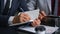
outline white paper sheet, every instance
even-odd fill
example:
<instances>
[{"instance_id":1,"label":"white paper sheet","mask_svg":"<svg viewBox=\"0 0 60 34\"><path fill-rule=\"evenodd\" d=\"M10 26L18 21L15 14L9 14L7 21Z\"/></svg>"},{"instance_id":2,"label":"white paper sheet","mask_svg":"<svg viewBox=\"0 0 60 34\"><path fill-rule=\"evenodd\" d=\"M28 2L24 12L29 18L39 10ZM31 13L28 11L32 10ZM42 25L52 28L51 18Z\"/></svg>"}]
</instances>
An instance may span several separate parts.
<instances>
[{"instance_id":1,"label":"white paper sheet","mask_svg":"<svg viewBox=\"0 0 60 34\"><path fill-rule=\"evenodd\" d=\"M57 27L56 27L44 26L46 29L46 34L51 34L57 30L59 28ZM25 28L19 27L19 29L24 30L29 32L36 33L34 29L36 28L34 27L23 27Z\"/></svg>"},{"instance_id":2,"label":"white paper sheet","mask_svg":"<svg viewBox=\"0 0 60 34\"><path fill-rule=\"evenodd\" d=\"M27 11L24 13L28 13L28 14L31 18L31 20L33 20L37 18L39 14L39 9L31 11Z\"/></svg>"}]
</instances>

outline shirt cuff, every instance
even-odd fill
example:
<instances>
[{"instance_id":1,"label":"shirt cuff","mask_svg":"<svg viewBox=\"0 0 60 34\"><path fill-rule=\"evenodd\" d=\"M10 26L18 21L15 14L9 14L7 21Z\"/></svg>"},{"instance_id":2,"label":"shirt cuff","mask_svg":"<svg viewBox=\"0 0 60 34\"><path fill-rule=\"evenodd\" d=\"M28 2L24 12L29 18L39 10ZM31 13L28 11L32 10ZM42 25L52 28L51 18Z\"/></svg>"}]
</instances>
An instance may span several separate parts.
<instances>
[{"instance_id":1,"label":"shirt cuff","mask_svg":"<svg viewBox=\"0 0 60 34\"><path fill-rule=\"evenodd\" d=\"M14 16L11 16L8 21L9 26L13 24L12 22L14 18Z\"/></svg>"}]
</instances>

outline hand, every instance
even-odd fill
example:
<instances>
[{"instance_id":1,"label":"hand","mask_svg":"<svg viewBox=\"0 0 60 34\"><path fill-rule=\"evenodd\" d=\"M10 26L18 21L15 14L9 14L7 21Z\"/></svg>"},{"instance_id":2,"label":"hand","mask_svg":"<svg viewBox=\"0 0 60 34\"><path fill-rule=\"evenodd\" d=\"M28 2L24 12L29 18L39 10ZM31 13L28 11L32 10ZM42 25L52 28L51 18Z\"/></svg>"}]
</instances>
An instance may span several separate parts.
<instances>
[{"instance_id":1,"label":"hand","mask_svg":"<svg viewBox=\"0 0 60 34\"><path fill-rule=\"evenodd\" d=\"M30 16L29 15L25 13L21 13L20 15L14 17L13 22L14 23L20 23L25 22L30 20Z\"/></svg>"},{"instance_id":2,"label":"hand","mask_svg":"<svg viewBox=\"0 0 60 34\"><path fill-rule=\"evenodd\" d=\"M30 24L34 27L35 27L40 25L41 21L38 19L36 19L33 21L34 22Z\"/></svg>"},{"instance_id":3,"label":"hand","mask_svg":"<svg viewBox=\"0 0 60 34\"><path fill-rule=\"evenodd\" d=\"M22 13L19 18L20 20L20 22L25 22L30 20L30 16L28 14L24 13Z\"/></svg>"},{"instance_id":4,"label":"hand","mask_svg":"<svg viewBox=\"0 0 60 34\"><path fill-rule=\"evenodd\" d=\"M43 11L41 11L38 17L38 19L42 20L46 15L47 14Z\"/></svg>"}]
</instances>

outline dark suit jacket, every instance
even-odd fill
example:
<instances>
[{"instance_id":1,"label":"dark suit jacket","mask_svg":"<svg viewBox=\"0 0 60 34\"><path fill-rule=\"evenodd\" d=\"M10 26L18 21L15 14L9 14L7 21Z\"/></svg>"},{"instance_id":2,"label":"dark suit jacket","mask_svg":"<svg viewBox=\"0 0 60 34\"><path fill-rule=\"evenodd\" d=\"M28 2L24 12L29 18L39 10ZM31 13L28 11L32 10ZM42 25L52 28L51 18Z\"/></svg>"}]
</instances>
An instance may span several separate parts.
<instances>
[{"instance_id":1,"label":"dark suit jacket","mask_svg":"<svg viewBox=\"0 0 60 34\"><path fill-rule=\"evenodd\" d=\"M14 14L16 11L17 10L21 11L21 9L20 9L21 7L24 11L28 10L26 4L25 0L12 0L12 3L11 8L10 8L8 13L6 14L8 15L3 15L4 11L4 7L3 0L0 0L0 5L1 3L0 8L0 34L3 34L1 33L5 34L9 34L10 32L10 34L14 34L14 29L10 27L9 28L8 21L8 20L10 16L14 16ZM7 33L7 32L8 32L9 33ZM16 34L16 33L15 32L15 34Z\"/></svg>"}]
</instances>

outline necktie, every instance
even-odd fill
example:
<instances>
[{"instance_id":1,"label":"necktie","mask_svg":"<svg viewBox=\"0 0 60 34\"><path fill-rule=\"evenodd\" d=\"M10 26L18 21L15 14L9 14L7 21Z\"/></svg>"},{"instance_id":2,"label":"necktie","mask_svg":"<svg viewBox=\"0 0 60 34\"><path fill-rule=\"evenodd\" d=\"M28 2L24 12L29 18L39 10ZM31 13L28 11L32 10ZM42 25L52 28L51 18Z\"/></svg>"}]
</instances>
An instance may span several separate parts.
<instances>
[{"instance_id":1,"label":"necktie","mask_svg":"<svg viewBox=\"0 0 60 34\"><path fill-rule=\"evenodd\" d=\"M4 10L3 15L7 15L9 9L10 1L11 0L7 0Z\"/></svg>"}]
</instances>

